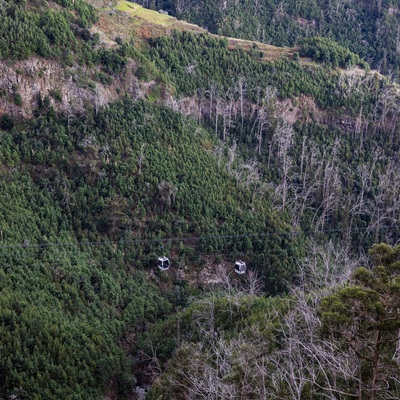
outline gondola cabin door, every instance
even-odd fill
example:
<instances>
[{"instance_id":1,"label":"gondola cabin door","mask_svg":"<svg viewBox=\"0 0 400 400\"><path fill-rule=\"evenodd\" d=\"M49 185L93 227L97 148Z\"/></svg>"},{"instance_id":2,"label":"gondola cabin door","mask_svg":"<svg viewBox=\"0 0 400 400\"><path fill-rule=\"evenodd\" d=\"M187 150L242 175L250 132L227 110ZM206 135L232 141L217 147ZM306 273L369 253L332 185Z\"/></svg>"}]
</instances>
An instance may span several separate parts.
<instances>
[{"instance_id":1,"label":"gondola cabin door","mask_svg":"<svg viewBox=\"0 0 400 400\"><path fill-rule=\"evenodd\" d=\"M246 271L246 263L244 261L238 260L240 261L236 261L234 268L236 273L240 274L244 274Z\"/></svg>"},{"instance_id":2,"label":"gondola cabin door","mask_svg":"<svg viewBox=\"0 0 400 400\"><path fill-rule=\"evenodd\" d=\"M168 258L166 257L159 257L157 263L159 269L163 271L168 270L170 266L170 262Z\"/></svg>"}]
</instances>

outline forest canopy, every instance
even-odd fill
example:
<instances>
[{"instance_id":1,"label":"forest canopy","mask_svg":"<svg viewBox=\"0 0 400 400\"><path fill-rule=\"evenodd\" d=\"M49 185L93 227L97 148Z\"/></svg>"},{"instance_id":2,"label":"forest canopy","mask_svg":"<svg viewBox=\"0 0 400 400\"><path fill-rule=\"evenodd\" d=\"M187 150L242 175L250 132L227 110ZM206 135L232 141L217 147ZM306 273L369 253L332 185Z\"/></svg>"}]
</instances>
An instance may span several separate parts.
<instances>
[{"instance_id":1,"label":"forest canopy","mask_svg":"<svg viewBox=\"0 0 400 400\"><path fill-rule=\"evenodd\" d=\"M147 399L344 399L399 399L399 234L400 202L398 58L398 4L386 2L249 0L245 2L142 1L143 5L199 23L215 33L258 40L251 42L197 32L191 25L157 24L127 14L115 2L55 1L0 1L0 60L5 72L0 79L0 399L141 399L148 388ZM161 270L156 264L160 256L168 259L169 269ZM55 86L48 88L45 75L50 70ZM235 263L247 266L244 274L235 273ZM280 48L264 44L292 46Z\"/></svg>"}]
</instances>

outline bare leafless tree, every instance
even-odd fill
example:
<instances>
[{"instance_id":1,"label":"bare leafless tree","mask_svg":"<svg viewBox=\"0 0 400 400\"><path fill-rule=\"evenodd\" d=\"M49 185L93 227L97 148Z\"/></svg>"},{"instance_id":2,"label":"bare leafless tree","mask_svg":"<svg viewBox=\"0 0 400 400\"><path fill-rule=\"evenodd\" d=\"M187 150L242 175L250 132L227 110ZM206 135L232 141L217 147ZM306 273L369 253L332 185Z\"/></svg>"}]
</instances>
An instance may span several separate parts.
<instances>
[{"instance_id":1,"label":"bare leafless tree","mask_svg":"<svg viewBox=\"0 0 400 400\"><path fill-rule=\"evenodd\" d=\"M262 280L259 275L255 270L251 269L250 269L246 271L245 281L243 287L244 292L249 295L251 296L260 295L263 291L264 285Z\"/></svg>"},{"instance_id":2,"label":"bare leafless tree","mask_svg":"<svg viewBox=\"0 0 400 400\"><path fill-rule=\"evenodd\" d=\"M171 183L166 181L162 181L158 186L159 193L159 197L162 203L163 203L169 207L173 206L171 205L175 202L177 191L178 193L178 188L174 185Z\"/></svg>"},{"instance_id":3,"label":"bare leafless tree","mask_svg":"<svg viewBox=\"0 0 400 400\"><path fill-rule=\"evenodd\" d=\"M314 291L326 291L330 292L336 288L343 285L348 282L351 275L357 266L361 264L365 260L361 257L355 258L351 256L351 250L347 243L336 244L331 241L322 245L317 243L312 239L307 248L307 255L299 264L299 283L302 289L307 292Z\"/></svg>"},{"instance_id":4,"label":"bare leafless tree","mask_svg":"<svg viewBox=\"0 0 400 400\"><path fill-rule=\"evenodd\" d=\"M142 164L145 157L145 153L144 152L146 145L146 143L142 143L139 154L137 162L138 168L138 173L141 174L142 170Z\"/></svg>"},{"instance_id":5,"label":"bare leafless tree","mask_svg":"<svg viewBox=\"0 0 400 400\"><path fill-rule=\"evenodd\" d=\"M212 113L214 102L213 104L214 99L218 94L218 88L215 82L211 81L209 84L209 88L206 92L209 98L209 118L211 121L212 117Z\"/></svg>"},{"instance_id":6,"label":"bare leafless tree","mask_svg":"<svg viewBox=\"0 0 400 400\"><path fill-rule=\"evenodd\" d=\"M245 78L242 76L240 76L237 83L237 90L239 98L240 113L241 119L241 131L243 134L244 124L244 105L246 93L247 91Z\"/></svg>"},{"instance_id":7,"label":"bare leafless tree","mask_svg":"<svg viewBox=\"0 0 400 400\"><path fill-rule=\"evenodd\" d=\"M293 128L288 124L286 122L280 121L276 128L271 142L274 143L277 149L277 158L281 181L277 186L275 192L281 200L282 204L282 210L285 210L287 200L289 191L290 181L290 174L292 166L292 159L290 155L290 151L293 145L294 135Z\"/></svg>"},{"instance_id":8,"label":"bare leafless tree","mask_svg":"<svg viewBox=\"0 0 400 400\"><path fill-rule=\"evenodd\" d=\"M203 103L206 93L205 89L203 88L199 88L197 92L198 96L199 109L198 112L198 123L200 123L202 119L203 109Z\"/></svg>"}]
</instances>

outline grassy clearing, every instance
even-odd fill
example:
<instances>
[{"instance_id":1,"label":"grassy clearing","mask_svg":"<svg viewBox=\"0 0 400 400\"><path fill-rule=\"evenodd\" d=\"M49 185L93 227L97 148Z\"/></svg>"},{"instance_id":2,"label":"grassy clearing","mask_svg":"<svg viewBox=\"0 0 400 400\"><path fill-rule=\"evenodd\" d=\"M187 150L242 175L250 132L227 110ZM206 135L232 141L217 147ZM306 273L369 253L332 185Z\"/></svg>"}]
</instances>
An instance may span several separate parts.
<instances>
[{"instance_id":1,"label":"grassy clearing","mask_svg":"<svg viewBox=\"0 0 400 400\"><path fill-rule=\"evenodd\" d=\"M132 35L137 39L146 41L148 39L170 34L173 30L182 31L190 31L194 33L208 32L199 26L178 20L171 16L151 10L145 8L138 4L124 0L113 2L112 7L107 9L101 8L101 15L99 21L94 28L100 33L103 40L107 38L110 44L114 43L114 37L119 36L125 39ZM247 52L256 49L262 53L265 60L275 60L284 57L292 59L294 52L298 51L298 48L282 48L248 40L227 37L230 49L241 48ZM113 10L119 11L116 14L111 11ZM220 37L216 35L211 36Z\"/></svg>"},{"instance_id":2,"label":"grassy clearing","mask_svg":"<svg viewBox=\"0 0 400 400\"><path fill-rule=\"evenodd\" d=\"M140 18L144 20L148 23L159 25L167 27L173 25L177 20L170 16L151 10L145 8L137 4L126 1L120 1L116 8L118 11L122 11L130 14L131 16Z\"/></svg>"},{"instance_id":3,"label":"grassy clearing","mask_svg":"<svg viewBox=\"0 0 400 400\"><path fill-rule=\"evenodd\" d=\"M148 39L170 34L173 30L182 31L190 31L195 33L206 32L206 30L196 25L180 21L171 16L147 9L135 3L127 1L117 1L113 0L111 6L106 7L100 2L93 5L99 10L99 20L92 29L93 33L98 33L102 41L110 46L116 46L114 39L118 36L125 40L134 37L136 43L146 42Z\"/></svg>"}]
</instances>

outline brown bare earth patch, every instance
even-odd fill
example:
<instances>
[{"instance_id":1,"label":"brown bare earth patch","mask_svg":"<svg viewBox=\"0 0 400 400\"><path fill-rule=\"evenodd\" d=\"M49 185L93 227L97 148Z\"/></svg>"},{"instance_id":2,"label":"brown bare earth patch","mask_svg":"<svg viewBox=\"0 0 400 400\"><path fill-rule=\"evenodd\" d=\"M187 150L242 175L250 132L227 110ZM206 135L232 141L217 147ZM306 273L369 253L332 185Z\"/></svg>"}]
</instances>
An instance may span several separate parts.
<instances>
[{"instance_id":1,"label":"brown bare earth patch","mask_svg":"<svg viewBox=\"0 0 400 400\"><path fill-rule=\"evenodd\" d=\"M99 21L92 27L92 33L99 33L101 41L110 46L115 45L115 38L119 37L124 40L134 36L136 40L143 40L144 41L164 35L168 35L175 31L190 31L196 33L206 32L206 30L196 25L184 22L177 19L166 14L147 9L135 3L124 1L113 2L111 6L102 7L104 2L100 2L101 6L92 0L92 3L99 8Z\"/></svg>"},{"instance_id":2,"label":"brown bare earth patch","mask_svg":"<svg viewBox=\"0 0 400 400\"><path fill-rule=\"evenodd\" d=\"M135 3L124 1L113 2L111 7L99 8L100 17L99 20L92 29L92 33L98 33L102 42L110 46L115 46L115 38L118 36L124 40L134 35L136 40L140 39L144 41L164 35L169 35L175 31L189 31L195 33L207 33L208 31L196 25L181 21L168 15L144 8ZM291 59L293 55L299 48L282 47L282 48L248 40L233 38L228 37L228 48L232 50L237 48L241 48L247 52L254 50L259 51L263 59L272 61L284 57ZM210 35L217 38L223 38L222 36L214 35ZM104 2L98 2L102 6ZM91 1L96 5L94 0Z\"/></svg>"},{"instance_id":3,"label":"brown bare earth patch","mask_svg":"<svg viewBox=\"0 0 400 400\"><path fill-rule=\"evenodd\" d=\"M132 35L136 34L135 26L131 20L130 16L124 13L113 10L108 10L100 12L98 22L91 28L91 32L99 34L100 40L102 43L107 45L111 47L116 46L115 38L119 37L124 40L129 39Z\"/></svg>"},{"instance_id":4,"label":"brown bare earth patch","mask_svg":"<svg viewBox=\"0 0 400 400\"><path fill-rule=\"evenodd\" d=\"M303 27L315 28L316 26L316 20L310 19L312 20L305 19L300 17L295 19L298 24Z\"/></svg>"},{"instance_id":5,"label":"brown bare earth patch","mask_svg":"<svg viewBox=\"0 0 400 400\"><path fill-rule=\"evenodd\" d=\"M273 61L283 57L292 58L294 53L300 49L297 47L289 48L291 47L277 47L275 46L253 41L228 37L228 48L232 50L236 48L241 48L249 53L252 50L260 51L266 59ZM221 36L215 36L221 38Z\"/></svg>"}]
</instances>

